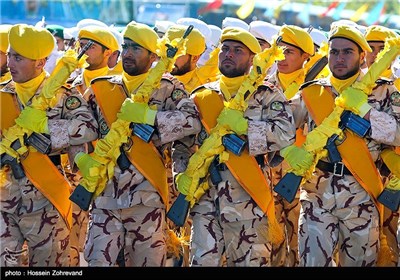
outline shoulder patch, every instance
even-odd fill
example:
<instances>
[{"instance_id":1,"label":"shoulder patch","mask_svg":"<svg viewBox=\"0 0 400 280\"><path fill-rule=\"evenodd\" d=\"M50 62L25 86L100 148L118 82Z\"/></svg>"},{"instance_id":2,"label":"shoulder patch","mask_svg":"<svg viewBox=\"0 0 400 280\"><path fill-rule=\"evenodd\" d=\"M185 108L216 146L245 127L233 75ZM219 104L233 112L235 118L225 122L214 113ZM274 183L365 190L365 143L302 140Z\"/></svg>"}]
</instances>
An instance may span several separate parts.
<instances>
[{"instance_id":1,"label":"shoulder patch","mask_svg":"<svg viewBox=\"0 0 400 280\"><path fill-rule=\"evenodd\" d=\"M399 106L400 108L400 92L396 91L396 92L391 93L390 97L391 103L395 106Z\"/></svg>"},{"instance_id":2,"label":"shoulder patch","mask_svg":"<svg viewBox=\"0 0 400 280\"><path fill-rule=\"evenodd\" d=\"M173 101L180 100L187 94L182 90L180 89L176 89L172 92L171 97Z\"/></svg>"},{"instance_id":3,"label":"shoulder patch","mask_svg":"<svg viewBox=\"0 0 400 280\"><path fill-rule=\"evenodd\" d=\"M68 96L65 102L65 107L69 110L73 110L79 108L81 105L81 101L78 97L74 96Z\"/></svg>"},{"instance_id":4,"label":"shoulder patch","mask_svg":"<svg viewBox=\"0 0 400 280\"><path fill-rule=\"evenodd\" d=\"M104 118L101 118L99 121L99 131L101 135L105 135L109 132L109 128Z\"/></svg>"},{"instance_id":5,"label":"shoulder patch","mask_svg":"<svg viewBox=\"0 0 400 280\"><path fill-rule=\"evenodd\" d=\"M276 111L282 111L284 110L284 106L283 102L277 101L275 101L270 104L270 109Z\"/></svg>"},{"instance_id":6,"label":"shoulder patch","mask_svg":"<svg viewBox=\"0 0 400 280\"><path fill-rule=\"evenodd\" d=\"M197 136L197 140L201 146L202 143L203 145L204 140L208 137L208 135L203 126L201 130L198 134Z\"/></svg>"}]
</instances>

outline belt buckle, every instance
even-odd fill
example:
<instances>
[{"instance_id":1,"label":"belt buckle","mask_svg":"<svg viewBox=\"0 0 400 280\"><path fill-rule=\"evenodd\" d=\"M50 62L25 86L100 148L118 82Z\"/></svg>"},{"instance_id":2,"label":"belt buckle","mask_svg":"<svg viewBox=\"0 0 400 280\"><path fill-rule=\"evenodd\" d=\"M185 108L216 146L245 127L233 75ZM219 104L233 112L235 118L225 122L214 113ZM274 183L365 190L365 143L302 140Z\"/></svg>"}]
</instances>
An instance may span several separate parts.
<instances>
[{"instance_id":1,"label":"belt buckle","mask_svg":"<svg viewBox=\"0 0 400 280\"><path fill-rule=\"evenodd\" d=\"M341 162L336 162L335 164L334 162L334 167L333 174L334 176L343 177L344 168L344 164Z\"/></svg>"}]
</instances>

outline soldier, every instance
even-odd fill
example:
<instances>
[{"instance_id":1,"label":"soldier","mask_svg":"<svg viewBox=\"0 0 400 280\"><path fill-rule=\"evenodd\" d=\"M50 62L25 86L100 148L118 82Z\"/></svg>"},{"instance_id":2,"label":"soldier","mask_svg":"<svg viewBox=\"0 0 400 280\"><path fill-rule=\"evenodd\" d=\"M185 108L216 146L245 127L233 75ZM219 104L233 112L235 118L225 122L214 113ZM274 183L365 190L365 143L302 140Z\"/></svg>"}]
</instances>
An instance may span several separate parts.
<instances>
[{"instance_id":1,"label":"soldier","mask_svg":"<svg viewBox=\"0 0 400 280\"><path fill-rule=\"evenodd\" d=\"M366 59L367 66L370 67L375 61L378 55L385 47L385 40L388 38L396 38L397 34L390 29L379 25L372 25L366 28L365 38L371 48L372 52L367 52ZM400 241L397 236L397 231L399 219L399 211L393 211L386 207L385 206L383 217L383 231L386 237L388 245L395 256L399 256L400 249L399 247ZM382 73L380 77L388 79L388 82L393 81L398 90L400 86L400 81L393 73L391 67L390 67ZM383 163L379 173L384 177L385 182L388 183L390 175L390 170ZM397 266L398 264L399 258L394 258L392 265ZM396 79L398 82L396 85Z\"/></svg>"},{"instance_id":2,"label":"soldier","mask_svg":"<svg viewBox=\"0 0 400 280\"><path fill-rule=\"evenodd\" d=\"M7 64L7 59L8 39L8 32L11 27L11 25L7 25L3 24L5 25L0 25L0 83L7 81L11 79L11 74L9 71Z\"/></svg>"},{"instance_id":3,"label":"soldier","mask_svg":"<svg viewBox=\"0 0 400 280\"><path fill-rule=\"evenodd\" d=\"M107 28L101 27L94 25L84 26L79 32L78 35L79 49L83 48L90 40L94 43L86 52L87 57L86 61L88 65L73 81L71 85L71 90L78 94L84 94L85 91L90 84L91 80L101 76L107 76L110 70L108 67L108 62L111 55L120 48L114 36ZM86 235L88 220L88 212L83 210L73 202L73 221L70 238L71 250L70 258L71 260L71 266L79 266L80 262L80 252L83 252L84 243ZM76 166L73 161L75 159L66 157L63 164L65 171L67 177L74 188L78 185L81 178L81 174L78 171ZM90 144L91 150L93 149Z\"/></svg>"},{"instance_id":4,"label":"soldier","mask_svg":"<svg viewBox=\"0 0 400 280\"><path fill-rule=\"evenodd\" d=\"M277 26L273 24L266 22L257 20L255 21L250 22L249 27L249 32L254 35L257 39L259 43L262 50L266 48L270 48L273 40L276 39L276 35L278 34L280 28ZM276 64L273 65L273 66L269 68L266 74L268 76L272 74L272 73L276 71Z\"/></svg>"},{"instance_id":5,"label":"soldier","mask_svg":"<svg viewBox=\"0 0 400 280\"><path fill-rule=\"evenodd\" d=\"M121 249L124 249L126 266L165 266L167 254L165 228L166 217L165 213L168 206L168 190L164 163L158 164L164 156L164 151L168 150L171 142L198 132L200 128L195 107L189 99L185 98L187 94L181 83L169 75L161 79L160 87L151 91L149 104L131 102L126 98L136 93L144 82L152 78L149 71L154 61L158 59L156 55L158 36L154 30L144 24L130 22L123 32L124 41L122 55L123 71L122 75L95 79L85 94L98 119L100 130L100 139L105 137L110 129L112 122L116 118L142 124L154 125L157 132L149 143L142 143L151 150L139 163L136 159L140 157L137 150L127 147L127 155L130 159L129 165L123 170L116 164L113 178L107 181L105 188L94 200L91 205L88 235L85 246L85 258L89 266L113 266ZM74 159L79 167L93 164L88 155L81 155ZM141 139L135 138L131 143L136 146ZM153 175L146 172L149 168L153 171ZM116 114L121 106L120 114Z\"/></svg>"},{"instance_id":6,"label":"soldier","mask_svg":"<svg viewBox=\"0 0 400 280\"><path fill-rule=\"evenodd\" d=\"M1 170L1 243L1 266L19 266L21 254L27 253L22 250L23 244L26 240L29 251L29 266L69 266L69 237L71 225L71 203L68 199L70 187L65 178L58 169L60 162L59 154L63 151L67 151L72 147L77 146L96 139L97 125L86 102L80 95L76 95L64 87L58 87L56 92L45 92L55 95L48 109L43 110L32 107L33 101L40 97L42 91L47 90L58 83L44 71L46 58L51 52L54 46L54 39L48 30L23 24L18 24L11 27L9 34L8 65L13 79L1 87L1 125L2 139L1 146L8 151L17 150L21 153L26 150L22 160L23 173L14 173L7 164ZM39 152L31 147L26 148L22 142L24 133L31 131L38 134L46 134L45 138L51 141L50 151ZM13 148L15 141L20 145L21 149ZM36 104L41 104L39 100ZM38 142L28 142L33 144Z\"/></svg>"},{"instance_id":7,"label":"soldier","mask_svg":"<svg viewBox=\"0 0 400 280\"><path fill-rule=\"evenodd\" d=\"M300 198L301 208L299 222L299 244L300 266L333 266L335 250L338 250L338 266L376 266L380 239L380 223L379 212L376 198L383 187L375 162L378 158L383 145L399 146L399 103L391 95L397 92L393 85L382 80L376 82L363 80L363 75L360 68L365 56L371 49L360 31L350 26L336 25L330 30L328 63L332 75L327 78L305 84L292 100L297 127L306 122L309 131L305 142L301 148L291 146L281 152L295 174L305 175L305 182L300 188ZM357 133L348 133L346 127L344 132L338 125L341 117L348 128L351 123L345 120L351 111L352 121L359 120L358 124L369 122L371 127L368 131L360 129L369 125L358 127ZM370 86L374 88L370 95L351 87L357 80L364 86ZM343 109L349 112L342 116ZM315 173L311 172L316 163ZM329 144L329 152L325 149ZM340 154L335 152L335 146Z\"/></svg>"},{"instance_id":8,"label":"soldier","mask_svg":"<svg viewBox=\"0 0 400 280\"><path fill-rule=\"evenodd\" d=\"M299 27L291 25L283 25L278 34L282 39L279 45L285 47L285 59L277 62L277 70L268 77L267 81L274 93L283 94L289 100L293 97L305 80L305 65L311 56L314 55L314 47L312 38L307 31ZM273 266L297 266L299 262L298 249L298 239L297 235L299 211L300 211L299 197L298 193L294 200L289 202L286 199L274 192L274 197L277 217L285 233L285 239L283 243L278 246L273 246L273 252L271 257ZM285 174L284 170L288 167L285 161L281 162L283 158L278 153L274 154L270 153L268 157L268 164L266 167L266 171L271 181L271 186L274 187ZM302 137L297 137L296 142L302 141ZM302 129L297 133L302 135Z\"/></svg>"},{"instance_id":9,"label":"soldier","mask_svg":"<svg viewBox=\"0 0 400 280\"><path fill-rule=\"evenodd\" d=\"M271 244L273 237L282 237L277 224L271 191L257 162L255 156L279 150L293 142L295 133L291 110L282 94L273 94L269 86L261 86L249 95L245 112L234 110L221 111L225 102L232 102L242 84L246 84L255 54L261 51L260 45L254 36L242 28L225 28L222 32L219 59L220 80L206 84L194 91L192 95L202 117L203 129L198 135L199 151L191 156L187 169L176 177L177 189L187 197L197 198L189 214L193 222L189 257L191 266L222 266L226 260L226 266L270 266ZM238 157L237 166L229 161L233 155L229 155L228 163L217 161L210 166L216 166L215 172L221 180L209 179L210 171L195 167L206 157L205 162L215 161L215 156L220 150L218 139L219 131L206 135L216 128L228 130L247 139L249 151L246 156L242 155ZM194 190L191 184L199 182L198 188ZM249 178L254 179L252 184L247 183ZM219 157L226 157L223 151ZM213 143L217 146L211 145L205 143ZM203 177L199 180L194 178Z\"/></svg>"}]
</instances>

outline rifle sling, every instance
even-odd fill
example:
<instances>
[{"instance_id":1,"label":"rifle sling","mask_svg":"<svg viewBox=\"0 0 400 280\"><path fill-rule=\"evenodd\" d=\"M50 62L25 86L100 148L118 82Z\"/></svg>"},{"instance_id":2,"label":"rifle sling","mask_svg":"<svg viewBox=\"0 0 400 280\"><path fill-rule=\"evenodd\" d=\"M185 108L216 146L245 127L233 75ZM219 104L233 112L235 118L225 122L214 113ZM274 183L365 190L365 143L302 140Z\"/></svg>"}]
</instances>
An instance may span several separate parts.
<instances>
[{"instance_id":1,"label":"rifle sling","mask_svg":"<svg viewBox=\"0 0 400 280\"><path fill-rule=\"evenodd\" d=\"M134 135L131 138L133 144L126 154L130 161L156 189L160 195L167 209L169 209L167 174L166 169L161 156L156 148L151 141L147 143ZM127 97L125 92L121 85L114 84L110 83L106 80L98 80L91 85L98 104L108 126L111 127L111 125L117 118L117 114L119 111L122 104Z\"/></svg>"},{"instance_id":2,"label":"rifle sling","mask_svg":"<svg viewBox=\"0 0 400 280\"><path fill-rule=\"evenodd\" d=\"M248 151L246 148L239 157L228 151L230 159L225 163L235 178L253 199L262 210L271 220L275 220L274 204L271 190L267 181L255 158L255 157L249 155ZM217 118L224 107L222 97L216 92L209 89L206 89L195 94L194 101L199 111L199 112L202 123L208 133L217 124Z\"/></svg>"},{"instance_id":3,"label":"rifle sling","mask_svg":"<svg viewBox=\"0 0 400 280\"><path fill-rule=\"evenodd\" d=\"M351 132L347 130L344 131L346 138L343 143L337 146L343 162L363 188L368 192L373 199L376 204L377 202L377 198L383 189L383 185L378 171L369 151L366 143L363 139ZM318 85L312 85L303 89L302 96L305 103L311 116L317 125L321 124L324 119L332 112L335 105L334 100L334 95L329 88ZM324 103L324 107L320 105Z\"/></svg>"},{"instance_id":4,"label":"rifle sling","mask_svg":"<svg viewBox=\"0 0 400 280\"><path fill-rule=\"evenodd\" d=\"M50 159L49 156L39 153L33 148L29 146L29 153L25 158L21 158L21 163L28 178L32 183L56 208L60 213L69 229L72 225L72 205L69 199L70 193L70 187L67 181ZM1 129L6 129L14 125L15 125L15 118L19 116L20 111L16 97L16 95L10 94L2 93L1 100Z\"/></svg>"}]
</instances>

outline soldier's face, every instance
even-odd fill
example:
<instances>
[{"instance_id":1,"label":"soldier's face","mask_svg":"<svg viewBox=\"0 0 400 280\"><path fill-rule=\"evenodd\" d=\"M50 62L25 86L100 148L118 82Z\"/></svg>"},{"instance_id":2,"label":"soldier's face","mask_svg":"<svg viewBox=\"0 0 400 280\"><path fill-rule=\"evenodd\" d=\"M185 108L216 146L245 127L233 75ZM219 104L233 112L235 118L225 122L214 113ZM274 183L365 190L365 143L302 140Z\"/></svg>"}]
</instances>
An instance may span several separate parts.
<instances>
[{"instance_id":1,"label":"soldier's face","mask_svg":"<svg viewBox=\"0 0 400 280\"><path fill-rule=\"evenodd\" d=\"M194 69L195 65L195 62L192 66L191 59L191 55L187 54L186 54L177 58L175 62L174 67L171 72L172 75L176 75L180 76L185 74L189 72Z\"/></svg>"},{"instance_id":2,"label":"soldier's face","mask_svg":"<svg viewBox=\"0 0 400 280\"><path fill-rule=\"evenodd\" d=\"M360 67L365 57L365 52L359 52L359 47L353 42L349 40L342 38L335 38L330 40L329 47L329 53L328 57L329 63L329 67L331 72L334 77L342 80L347 79L355 75L360 69Z\"/></svg>"},{"instance_id":3,"label":"soldier's face","mask_svg":"<svg viewBox=\"0 0 400 280\"><path fill-rule=\"evenodd\" d=\"M152 64L157 58L157 56L133 41L125 38L122 47L122 63L124 71L131 76L139 75L147 72L150 68Z\"/></svg>"},{"instance_id":4,"label":"soldier's face","mask_svg":"<svg viewBox=\"0 0 400 280\"><path fill-rule=\"evenodd\" d=\"M7 64L11 73L13 81L17 83L23 83L28 81L40 75L43 70L45 63L46 59L42 59L34 60L24 57L17 53L10 47L7 57Z\"/></svg>"},{"instance_id":5,"label":"soldier's face","mask_svg":"<svg viewBox=\"0 0 400 280\"><path fill-rule=\"evenodd\" d=\"M0 74L3 75L8 72L7 61L7 54L1 51L0 52Z\"/></svg>"},{"instance_id":6,"label":"soldier's face","mask_svg":"<svg viewBox=\"0 0 400 280\"><path fill-rule=\"evenodd\" d=\"M284 51L285 59L280 61L277 63L277 67L279 72L285 74L289 74L294 72L302 68L304 63L309 56L309 55L298 48L290 45L283 42L282 42L278 44L286 49Z\"/></svg>"},{"instance_id":7,"label":"soldier's face","mask_svg":"<svg viewBox=\"0 0 400 280\"><path fill-rule=\"evenodd\" d=\"M251 66L254 55L247 46L242 43L237 41L225 40L222 44L220 53L219 54L219 69L222 74L230 78L242 76L248 73Z\"/></svg>"},{"instance_id":8,"label":"soldier's face","mask_svg":"<svg viewBox=\"0 0 400 280\"><path fill-rule=\"evenodd\" d=\"M372 42L368 42L368 43L372 50L372 52L367 52L366 55L366 62L368 67L370 67L374 62L375 61L378 54L378 53L384 49L384 42L376 41L370 41Z\"/></svg>"}]
</instances>

